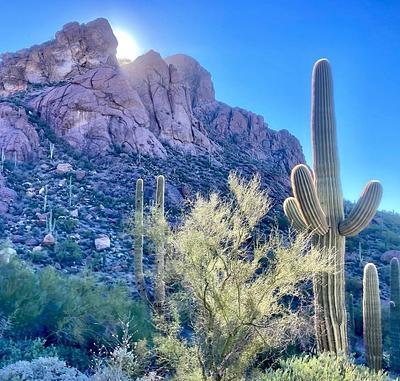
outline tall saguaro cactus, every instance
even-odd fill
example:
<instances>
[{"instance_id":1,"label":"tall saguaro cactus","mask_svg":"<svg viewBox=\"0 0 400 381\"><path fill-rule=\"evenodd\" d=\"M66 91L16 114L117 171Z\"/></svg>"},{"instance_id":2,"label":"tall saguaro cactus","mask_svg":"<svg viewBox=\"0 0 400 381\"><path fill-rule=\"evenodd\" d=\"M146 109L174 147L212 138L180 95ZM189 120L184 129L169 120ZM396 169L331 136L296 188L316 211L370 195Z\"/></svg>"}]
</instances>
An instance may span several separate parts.
<instances>
[{"instance_id":1,"label":"tall saguaro cactus","mask_svg":"<svg viewBox=\"0 0 400 381\"><path fill-rule=\"evenodd\" d=\"M383 355L381 323L381 307L379 291L379 281L376 267L372 263L368 263L364 268L363 287L363 323L364 343L366 354L367 365L372 369L379 371L382 367L382 359Z\"/></svg>"},{"instance_id":2,"label":"tall saguaro cactus","mask_svg":"<svg viewBox=\"0 0 400 381\"><path fill-rule=\"evenodd\" d=\"M134 257L135 275L136 282L139 294L143 300L146 300L147 296L145 284L145 280L143 270L143 233L144 229L143 216L143 179L138 179L136 183L135 208L135 226L134 245L135 253Z\"/></svg>"},{"instance_id":3,"label":"tall saguaro cactus","mask_svg":"<svg viewBox=\"0 0 400 381\"><path fill-rule=\"evenodd\" d=\"M165 242L164 238L165 233L162 230L161 236L157 245L156 251L155 268L155 304L158 309L162 309L165 301L165 285L164 278L165 256ZM165 177L161 175L157 177L156 198L156 217L158 220L161 227L165 226L164 225L164 204L165 182Z\"/></svg>"},{"instance_id":4,"label":"tall saguaro cactus","mask_svg":"<svg viewBox=\"0 0 400 381\"><path fill-rule=\"evenodd\" d=\"M399 262L397 258L392 258L390 265L390 341L391 345L390 348L390 366L391 370L398 372L400 369L400 273Z\"/></svg>"},{"instance_id":5,"label":"tall saguaro cactus","mask_svg":"<svg viewBox=\"0 0 400 381\"><path fill-rule=\"evenodd\" d=\"M285 200L284 209L287 216L296 229L313 231L313 244L323 255L328 256L331 260L333 271L323 274L317 275L314 281L314 287L316 314L316 329L317 341L319 350L338 352L348 352L347 325L345 302L344 271L345 237L357 234L368 225L375 213L382 195L382 188L379 182L375 181L369 182L357 203L346 219L344 215L343 198L341 186L334 109L332 76L329 62L324 58L315 63L312 76L312 94L311 131L313 155L313 173L303 164L293 167L291 179L294 196Z\"/></svg>"}]
</instances>

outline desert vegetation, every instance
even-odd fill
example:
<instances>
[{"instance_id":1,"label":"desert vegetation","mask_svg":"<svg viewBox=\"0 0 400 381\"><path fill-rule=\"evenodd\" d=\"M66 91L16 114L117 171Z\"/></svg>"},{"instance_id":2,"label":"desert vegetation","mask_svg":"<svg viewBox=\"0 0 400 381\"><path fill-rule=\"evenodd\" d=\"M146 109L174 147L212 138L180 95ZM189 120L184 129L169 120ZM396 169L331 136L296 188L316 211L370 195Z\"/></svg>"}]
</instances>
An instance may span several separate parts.
<instances>
[{"instance_id":1,"label":"desert vegetation","mask_svg":"<svg viewBox=\"0 0 400 381\"><path fill-rule=\"evenodd\" d=\"M88 79L84 66L76 82L62 75L57 82L32 84L20 80L22 88L0 99L5 114L12 122L19 117L30 137L21 151L0 146L0 212L0 239L0 380L93 381L384 381L395 380L400 375L400 267L395 250L400 249L400 215L378 210L383 188L378 180L369 182L355 205L343 200L338 156L331 67L326 59L318 60L313 69L311 126L313 169L304 164L302 150L289 133L262 130L265 123L247 111L230 107L215 100L209 73L188 57L169 57L178 66L190 62L206 85L192 100L184 83L170 83L173 73L170 63L151 51L145 58L167 70L166 85L152 93L153 77L146 77L146 88L139 91L147 108L118 112L137 103L135 98L118 99L121 91L130 95L131 85L119 71L105 64ZM64 103L77 105L82 100L68 90L72 86L97 101L87 106L107 128L97 130L100 138L93 143L88 133L69 141L53 131ZM133 131L111 132L122 119L125 127L136 123L135 112L144 114L148 108L159 130L175 127L171 145L162 146L166 138L135 124L139 142L132 142ZM224 130L218 138L216 129L227 114L240 133L232 137ZM84 29L86 37L102 28L111 29L106 20L97 20L94 25L70 26ZM61 39L34 47L42 56L46 49L62 51ZM262 150L269 138L278 147L267 154ZM254 141L243 133L249 127L257 130ZM165 91L168 107L153 96ZM42 159L39 167L29 160L36 153ZM174 115L175 105L185 104L181 115ZM182 141L189 135L194 139L183 150ZM80 121L86 120L85 110L77 109ZM287 192L290 171L292 196ZM75 146L80 138L82 145L82 153ZM97 159L88 159L92 149ZM208 102L196 105L197 98ZM22 193L23 202L15 201Z\"/></svg>"}]
</instances>

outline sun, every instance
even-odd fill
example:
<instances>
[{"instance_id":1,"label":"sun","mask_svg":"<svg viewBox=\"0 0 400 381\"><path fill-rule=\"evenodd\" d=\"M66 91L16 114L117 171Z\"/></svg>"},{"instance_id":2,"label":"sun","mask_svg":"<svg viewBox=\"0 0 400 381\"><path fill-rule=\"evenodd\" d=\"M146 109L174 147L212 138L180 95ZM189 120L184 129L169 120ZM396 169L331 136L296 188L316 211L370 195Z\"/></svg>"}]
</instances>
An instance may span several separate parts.
<instances>
[{"instance_id":1,"label":"sun","mask_svg":"<svg viewBox=\"0 0 400 381\"><path fill-rule=\"evenodd\" d=\"M128 33L119 29L113 31L115 36L118 41L117 53L116 55L119 60L128 60L132 61L137 58L140 54L139 48L137 43L133 37Z\"/></svg>"}]
</instances>

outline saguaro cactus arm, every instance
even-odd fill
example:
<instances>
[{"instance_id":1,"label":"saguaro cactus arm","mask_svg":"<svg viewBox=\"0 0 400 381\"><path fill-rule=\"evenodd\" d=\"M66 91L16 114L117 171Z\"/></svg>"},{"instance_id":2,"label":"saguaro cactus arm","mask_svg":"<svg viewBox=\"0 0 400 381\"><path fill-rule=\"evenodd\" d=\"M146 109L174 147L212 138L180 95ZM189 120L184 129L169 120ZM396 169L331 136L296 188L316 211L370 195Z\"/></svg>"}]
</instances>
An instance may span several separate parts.
<instances>
[{"instance_id":1,"label":"saguaro cactus arm","mask_svg":"<svg viewBox=\"0 0 400 381\"><path fill-rule=\"evenodd\" d=\"M284 202L283 207L285 214L295 229L299 231L303 231L307 230L307 225L305 221L297 201L294 197L288 197Z\"/></svg>"},{"instance_id":2,"label":"saguaro cactus arm","mask_svg":"<svg viewBox=\"0 0 400 381\"><path fill-rule=\"evenodd\" d=\"M339 233L346 236L352 236L357 234L363 230L371 221L376 212L382 197L383 190L379 181L370 181L366 186L360 198L347 218L339 224Z\"/></svg>"},{"instance_id":3,"label":"saguaro cactus arm","mask_svg":"<svg viewBox=\"0 0 400 381\"><path fill-rule=\"evenodd\" d=\"M310 170L305 165L301 164L293 167L291 178L293 191L307 226L318 234L322 235L326 234L329 228L326 219L325 214L322 209L318 198L317 193Z\"/></svg>"}]
</instances>

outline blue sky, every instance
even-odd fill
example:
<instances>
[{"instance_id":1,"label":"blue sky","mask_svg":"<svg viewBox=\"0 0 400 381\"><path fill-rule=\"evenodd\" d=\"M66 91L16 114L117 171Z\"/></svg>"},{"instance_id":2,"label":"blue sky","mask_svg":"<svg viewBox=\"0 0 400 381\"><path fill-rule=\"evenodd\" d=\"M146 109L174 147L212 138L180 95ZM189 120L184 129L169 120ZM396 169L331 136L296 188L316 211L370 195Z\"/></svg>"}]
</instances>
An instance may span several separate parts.
<instances>
[{"instance_id":1,"label":"blue sky","mask_svg":"<svg viewBox=\"0 0 400 381\"><path fill-rule=\"evenodd\" d=\"M14 1L3 0L1 5L0 40L0 51L12 51L48 40L65 22L74 21L85 22L98 17L107 17L112 25L133 34L143 53L152 48L164 56L177 53L184 53L193 56L212 73L217 98L231 105L245 108L262 115L273 129L288 129L300 139L309 163L311 158L309 121L310 111L310 81L312 66L315 60L324 56L331 61L334 77L336 110L343 188L346 199L356 200L364 185L370 179L380 179L384 187L383 209L400 211L400 126L400 1L366 1L208 1L143 0L85 1L68 0Z\"/></svg>"}]
</instances>

